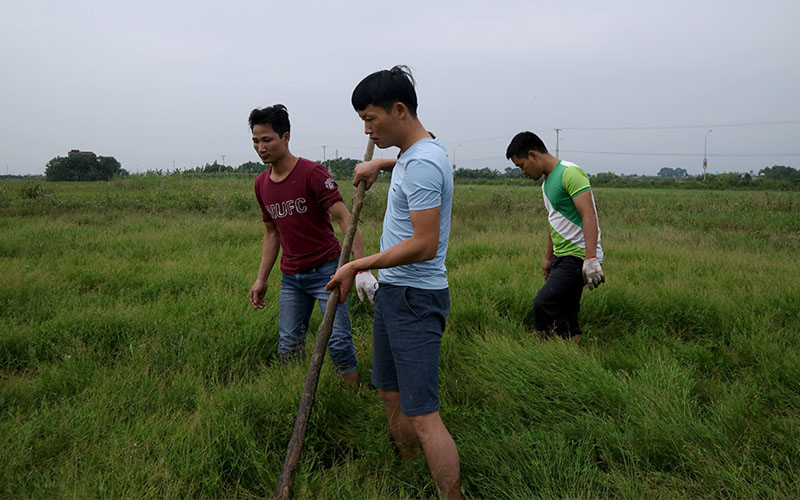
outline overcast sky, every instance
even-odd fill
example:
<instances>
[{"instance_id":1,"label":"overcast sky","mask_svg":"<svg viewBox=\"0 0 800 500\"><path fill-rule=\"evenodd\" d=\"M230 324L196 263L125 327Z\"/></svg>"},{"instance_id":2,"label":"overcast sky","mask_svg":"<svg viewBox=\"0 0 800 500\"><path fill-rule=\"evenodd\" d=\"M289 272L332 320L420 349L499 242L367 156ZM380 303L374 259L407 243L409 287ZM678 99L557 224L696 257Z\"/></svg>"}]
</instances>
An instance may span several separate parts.
<instances>
[{"instance_id":1,"label":"overcast sky","mask_svg":"<svg viewBox=\"0 0 800 500\"><path fill-rule=\"evenodd\" d=\"M362 123L350 105L351 90L366 74L398 64L409 64L417 80L419 116L425 126L443 140L458 168L509 168L504 152L511 137L522 129L537 132L555 154L556 128L560 128L559 157L579 163L590 174L602 172L655 174L663 166L684 168L691 174L701 174L705 138L710 172L753 171L775 164L800 166L800 1L643 1L595 2L471 1L335 2L273 1L179 2L51 1L2 2L0 19L0 169L11 174L43 174L46 162L75 148L116 157L130 173L152 169L192 168L216 160L234 166L257 159L246 120L251 109L283 102L292 120L291 151L314 160L338 156L361 158L366 144ZM394 156L397 150L383 150L378 156Z\"/></svg>"}]
</instances>

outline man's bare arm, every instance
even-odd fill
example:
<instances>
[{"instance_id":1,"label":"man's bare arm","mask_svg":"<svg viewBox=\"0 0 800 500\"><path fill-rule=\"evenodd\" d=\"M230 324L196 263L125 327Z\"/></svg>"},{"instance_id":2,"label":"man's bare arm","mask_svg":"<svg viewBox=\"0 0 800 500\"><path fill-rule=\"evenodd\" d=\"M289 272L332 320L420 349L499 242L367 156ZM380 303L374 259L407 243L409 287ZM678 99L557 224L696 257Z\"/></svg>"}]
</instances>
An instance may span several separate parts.
<instances>
[{"instance_id":1,"label":"man's bare arm","mask_svg":"<svg viewBox=\"0 0 800 500\"><path fill-rule=\"evenodd\" d=\"M596 258L598 234L598 226L597 217L593 201L591 189L587 190L577 195L572 199L583 220L583 227L585 243L586 247L585 252L585 259Z\"/></svg>"},{"instance_id":2,"label":"man's bare arm","mask_svg":"<svg viewBox=\"0 0 800 500\"><path fill-rule=\"evenodd\" d=\"M265 234L262 243L262 253L261 260L256 280L251 288L249 292L249 300L252 307L259 309L264 308L266 304L265 296L267 289L268 278L271 271L278 256L280 248L280 242L277 228L273 222L265 222Z\"/></svg>"},{"instance_id":3,"label":"man's bare arm","mask_svg":"<svg viewBox=\"0 0 800 500\"><path fill-rule=\"evenodd\" d=\"M349 211L343 202L340 201L333 204L328 210L329 212L339 225L342 231L342 233L346 235L348 226L350 221L350 213ZM364 257L364 246L360 231L357 229L354 236L352 247L352 252L354 259L358 259Z\"/></svg>"},{"instance_id":4,"label":"man's bare arm","mask_svg":"<svg viewBox=\"0 0 800 500\"><path fill-rule=\"evenodd\" d=\"M340 301L344 301L346 295L351 289L354 277L357 272L362 270L388 268L430 260L436 256L438 249L441 207L435 207L427 210L410 211L411 222L414 231L411 237L381 252L352 261L339 269L326 286L326 290L330 290L339 285L341 293Z\"/></svg>"}]
</instances>

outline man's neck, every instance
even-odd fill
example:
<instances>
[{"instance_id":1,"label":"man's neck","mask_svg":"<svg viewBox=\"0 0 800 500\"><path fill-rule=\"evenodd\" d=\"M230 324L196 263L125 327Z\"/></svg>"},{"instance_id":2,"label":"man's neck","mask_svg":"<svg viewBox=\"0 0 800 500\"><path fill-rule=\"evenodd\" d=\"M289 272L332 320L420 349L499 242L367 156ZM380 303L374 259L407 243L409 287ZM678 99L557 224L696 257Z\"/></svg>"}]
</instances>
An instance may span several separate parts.
<instances>
[{"instance_id":1,"label":"man's neck","mask_svg":"<svg viewBox=\"0 0 800 500\"><path fill-rule=\"evenodd\" d=\"M287 152L288 153L283 156L277 161L272 163L272 171L275 175L279 177L283 177L287 175L293 169L297 162L299 158Z\"/></svg>"},{"instance_id":2,"label":"man's neck","mask_svg":"<svg viewBox=\"0 0 800 500\"><path fill-rule=\"evenodd\" d=\"M548 177L552 172L558 165L560 161L557 157L548 154L545 158L545 164L543 170L545 177Z\"/></svg>"},{"instance_id":3,"label":"man's neck","mask_svg":"<svg viewBox=\"0 0 800 500\"><path fill-rule=\"evenodd\" d=\"M412 123L409 124L409 129L401 143L397 145L400 149L400 153L401 155L419 140L431 138L429 133L418 119L414 118Z\"/></svg>"}]
</instances>

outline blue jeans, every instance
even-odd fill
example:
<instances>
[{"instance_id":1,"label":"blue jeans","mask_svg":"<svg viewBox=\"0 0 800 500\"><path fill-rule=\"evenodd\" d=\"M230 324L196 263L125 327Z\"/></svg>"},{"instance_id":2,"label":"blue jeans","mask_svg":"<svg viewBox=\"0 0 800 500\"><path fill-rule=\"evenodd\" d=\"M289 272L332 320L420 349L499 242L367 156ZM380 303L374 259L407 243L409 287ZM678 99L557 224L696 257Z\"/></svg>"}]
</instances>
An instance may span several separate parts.
<instances>
[{"instance_id":1,"label":"blue jeans","mask_svg":"<svg viewBox=\"0 0 800 500\"><path fill-rule=\"evenodd\" d=\"M305 338L315 301L318 302L323 315L330 293L324 289L330 278L337 270L338 258L302 273L283 274L279 302L279 314L278 329L279 333L278 352L282 361L295 357L305 356ZM356 350L353 344L347 300L345 303L338 306L335 316L331 335L328 344L328 348L332 361L336 366L339 373L345 375L357 372Z\"/></svg>"}]
</instances>

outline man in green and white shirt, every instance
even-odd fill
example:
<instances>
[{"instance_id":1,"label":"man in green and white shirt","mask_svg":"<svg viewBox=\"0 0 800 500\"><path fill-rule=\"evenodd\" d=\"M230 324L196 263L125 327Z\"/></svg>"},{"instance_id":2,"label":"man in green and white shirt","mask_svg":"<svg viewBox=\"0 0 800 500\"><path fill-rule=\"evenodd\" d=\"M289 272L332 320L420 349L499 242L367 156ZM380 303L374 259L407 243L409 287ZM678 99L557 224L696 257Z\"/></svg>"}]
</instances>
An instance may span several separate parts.
<instances>
[{"instance_id":1,"label":"man in green and white shirt","mask_svg":"<svg viewBox=\"0 0 800 500\"><path fill-rule=\"evenodd\" d=\"M592 290L605 280L602 267L603 253L600 243L600 232L594 200L588 177L585 172L573 163L562 161L550 154L541 139L531 132L521 132L513 138L507 149L506 156L529 178L537 180L544 175L543 197L550 225L547 248L542 265L542 273L546 283L535 297L533 309L536 329L541 332L552 333L577 342L582 332L578 320L582 290L585 283Z\"/></svg>"}]
</instances>

